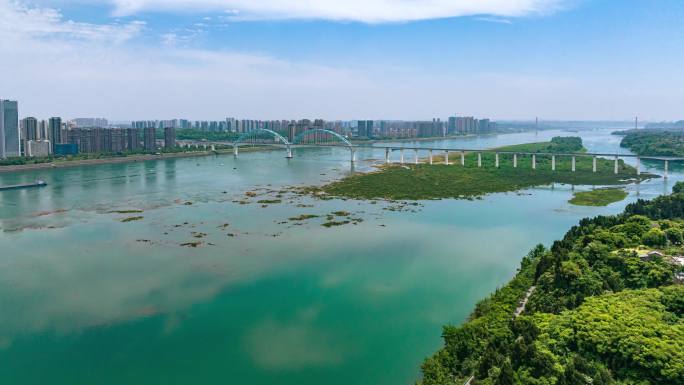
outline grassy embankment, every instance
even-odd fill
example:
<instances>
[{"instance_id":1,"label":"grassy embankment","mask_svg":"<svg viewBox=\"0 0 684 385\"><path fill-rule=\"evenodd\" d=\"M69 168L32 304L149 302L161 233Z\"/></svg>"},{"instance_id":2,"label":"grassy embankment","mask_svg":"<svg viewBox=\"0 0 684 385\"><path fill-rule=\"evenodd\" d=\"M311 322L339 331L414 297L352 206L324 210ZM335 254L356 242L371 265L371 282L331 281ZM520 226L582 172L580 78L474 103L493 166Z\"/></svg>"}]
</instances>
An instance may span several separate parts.
<instances>
[{"instance_id":1,"label":"grassy embankment","mask_svg":"<svg viewBox=\"0 0 684 385\"><path fill-rule=\"evenodd\" d=\"M684 285L675 283L684 268L672 257L684 254L684 183L677 183L672 196L663 196L649 202L641 200L628 206L623 214L582 220L549 249L539 245L524 258L519 272L511 282L478 304L469 318L460 326L445 326L443 330L444 347L423 363L421 385L460 385L472 375L479 385L511 384L608 385L684 384ZM520 315L516 317L516 308L530 291L529 300Z\"/></svg>"},{"instance_id":2,"label":"grassy embankment","mask_svg":"<svg viewBox=\"0 0 684 385\"><path fill-rule=\"evenodd\" d=\"M635 179L647 179L655 176L648 174L636 175L636 170L622 161L619 162L619 174L614 174L614 160L597 158L597 173L592 173L592 158L576 156L576 172L571 172L571 156L556 156L556 171L551 171L551 156L536 155L536 169L532 170L532 155L518 155L517 169L513 167L513 154L500 154L500 168L495 168L495 153L482 153L482 167L477 167L477 153L468 153L465 158L465 166L460 166L460 154L451 154L449 166L443 164L443 159L435 156L433 165L423 164L388 165L376 172L354 175L321 187L311 188L312 193L360 199L392 199L405 200L455 198L472 198L490 193L514 191L535 186L557 183L577 185L624 185ZM587 151L582 147L581 138L554 138L552 142L533 143L498 148L502 151L528 152L579 153Z\"/></svg>"}]
</instances>

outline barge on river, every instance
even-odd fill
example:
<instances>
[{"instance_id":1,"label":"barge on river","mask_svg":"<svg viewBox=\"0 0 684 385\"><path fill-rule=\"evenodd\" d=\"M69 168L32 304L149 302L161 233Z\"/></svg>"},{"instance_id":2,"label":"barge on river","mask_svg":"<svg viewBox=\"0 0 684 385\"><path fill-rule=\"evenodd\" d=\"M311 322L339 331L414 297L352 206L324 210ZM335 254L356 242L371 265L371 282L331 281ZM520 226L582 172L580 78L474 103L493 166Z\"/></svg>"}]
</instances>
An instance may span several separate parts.
<instances>
[{"instance_id":1,"label":"barge on river","mask_svg":"<svg viewBox=\"0 0 684 385\"><path fill-rule=\"evenodd\" d=\"M46 182L42 180L38 180L32 183L22 184L4 186L0 186L0 191L13 190L31 188L42 187L47 186Z\"/></svg>"}]
</instances>

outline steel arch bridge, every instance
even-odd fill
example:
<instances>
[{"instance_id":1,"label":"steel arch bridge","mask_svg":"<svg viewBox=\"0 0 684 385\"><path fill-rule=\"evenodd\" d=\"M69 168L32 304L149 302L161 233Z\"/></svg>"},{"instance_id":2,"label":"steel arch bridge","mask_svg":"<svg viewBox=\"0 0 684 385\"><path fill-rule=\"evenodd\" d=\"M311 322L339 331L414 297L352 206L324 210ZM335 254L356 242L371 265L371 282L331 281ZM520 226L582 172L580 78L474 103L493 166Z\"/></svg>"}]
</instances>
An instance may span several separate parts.
<instances>
[{"instance_id":1,"label":"steel arch bridge","mask_svg":"<svg viewBox=\"0 0 684 385\"><path fill-rule=\"evenodd\" d=\"M296 136L293 140L293 144L300 145L312 144L315 145L336 145L332 143L342 142L342 144L350 150L350 159L353 164L356 160L356 151L353 144L345 137L338 133L327 129L314 128L306 130ZM310 138L313 134L313 143L306 143L308 138ZM321 141L325 141L329 138L332 142L331 144L321 143Z\"/></svg>"},{"instance_id":2,"label":"steel arch bridge","mask_svg":"<svg viewBox=\"0 0 684 385\"><path fill-rule=\"evenodd\" d=\"M257 129L247 132L241 134L233 143L233 147L234 155L237 156L238 154L238 149L240 145L254 144L253 142L249 142L246 140L254 138L254 139L261 134L266 134L266 136L272 136L276 142L282 142L283 145L286 146L287 152L287 158L292 158L291 144L285 137L278 133L272 130L263 128L257 128Z\"/></svg>"},{"instance_id":3,"label":"steel arch bridge","mask_svg":"<svg viewBox=\"0 0 684 385\"><path fill-rule=\"evenodd\" d=\"M241 134L233 143L234 156L238 155L238 149L240 145L255 144L247 140L252 139L257 139L257 137L264 134L268 137L273 137L276 142L280 142L287 148L287 158L293 158L291 149L293 145L335 145L333 144L324 144L320 143L321 136L326 137L336 143L340 142L350 150L351 162L355 162L356 152L353 144L348 139L336 132L325 129L309 129L304 131L299 134L290 142L282 135L272 130L263 128L260 128ZM313 144L309 140L313 134Z\"/></svg>"},{"instance_id":4,"label":"steel arch bridge","mask_svg":"<svg viewBox=\"0 0 684 385\"><path fill-rule=\"evenodd\" d=\"M303 144L302 142L308 137L313 134L314 135L318 134L329 135L333 138L338 140L348 147L353 147L353 144L346 138L340 134L336 132L330 130L324 129L309 129L297 135L293 140L293 144ZM315 137L314 140L318 140Z\"/></svg>"}]
</instances>

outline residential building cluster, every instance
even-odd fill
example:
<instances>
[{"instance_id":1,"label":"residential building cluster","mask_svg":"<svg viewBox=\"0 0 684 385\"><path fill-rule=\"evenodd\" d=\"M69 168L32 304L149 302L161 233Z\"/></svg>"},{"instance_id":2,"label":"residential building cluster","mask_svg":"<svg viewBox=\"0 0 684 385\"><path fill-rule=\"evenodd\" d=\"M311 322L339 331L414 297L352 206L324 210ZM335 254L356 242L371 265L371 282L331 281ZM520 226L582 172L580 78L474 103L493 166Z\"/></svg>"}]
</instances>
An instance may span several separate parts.
<instances>
[{"instance_id":1,"label":"residential building cluster","mask_svg":"<svg viewBox=\"0 0 684 385\"><path fill-rule=\"evenodd\" d=\"M302 133L316 129L332 131L349 138L364 139L403 138L423 138L496 132L497 124L487 119L453 116L444 121L438 118L424 121L381 120L325 121L321 119L279 120L259 120L228 118L218 121L194 121L183 119L134 121L127 123L110 124L106 118L80 118L64 121L59 117L52 117L46 120L39 120L32 116L19 120L18 101L0 100L0 158L25 156L32 157L60 156L89 153L156 152L160 147L171 148L177 146L176 130L192 130L215 133L240 134L265 129L277 132L292 142Z\"/></svg>"},{"instance_id":2,"label":"residential building cluster","mask_svg":"<svg viewBox=\"0 0 684 385\"><path fill-rule=\"evenodd\" d=\"M26 117L19 120L19 110L17 101L4 100L0 99L0 159L16 157L36 157L59 156L95 153L155 152L161 147L171 148L176 146L176 136L175 129L167 126L163 131L163 141L157 141L157 129L153 127L142 128L111 126L105 118L78 118L67 121L63 121L61 117L52 117L46 120L39 120L34 117Z\"/></svg>"}]
</instances>

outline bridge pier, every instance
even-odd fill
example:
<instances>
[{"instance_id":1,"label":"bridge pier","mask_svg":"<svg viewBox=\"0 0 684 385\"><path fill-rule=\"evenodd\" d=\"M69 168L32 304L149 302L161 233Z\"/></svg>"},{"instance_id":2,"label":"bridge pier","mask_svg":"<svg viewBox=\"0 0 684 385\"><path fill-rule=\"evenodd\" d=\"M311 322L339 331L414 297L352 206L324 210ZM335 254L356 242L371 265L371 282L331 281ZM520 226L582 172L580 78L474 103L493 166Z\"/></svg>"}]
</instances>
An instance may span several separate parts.
<instances>
[{"instance_id":1,"label":"bridge pier","mask_svg":"<svg viewBox=\"0 0 684 385\"><path fill-rule=\"evenodd\" d=\"M420 163L419 162L418 149L414 149L414 161L416 165Z\"/></svg>"},{"instance_id":2,"label":"bridge pier","mask_svg":"<svg viewBox=\"0 0 684 385\"><path fill-rule=\"evenodd\" d=\"M480 167L482 166L482 161L481 154L479 151L477 154L477 166Z\"/></svg>"},{"instance_id":3,"label":"bridge pier","mask_svg":"<svg viewBox=\"0 0 684 385\"><path fill-rule=\"evenodd\" d=\"M289 159L293 158L292 151L289 145L287 148L287 153L286 158Z\"/></svg>"},{"instance_id":4,"label":"bridge pier","mask_svg":"<svg viewBox=\"0 0 684 385\"><path fill-rule=\"evenodd\" d=\"M402 149L404 148L400 149L400 164L404 165L404 149Z\"/></svg>"},{"instance_id":5,"label":"bridge pier","mask_svg":"<svg viewBox=\"0 0 684 385\"><path fill-rule=\"evenodd\" d=\"M636 159L636 172L639 177L641 173L640 168L640 157L637 156Z\"/></svg>"},{"instance_id":6,"label":"bridge pier","mask_svg":"<svg viewBox=\"0 0 684 385\"><path fill-rule=\"evenodd\" d=\"M353 165L356 161L356 151L352 148L350 148L351 156L351 162Z\"/></svg>"},{"instance_id":7,"label":"bridge pier","mask_svg":"<svg viewBox=\"0 0 684 385\"><path fill-rule=\"evenodd\" d=\"M390 149L389 148L385 148L385 163L388 164L390 163L389 154L390 153Z\"/></svg>"},{"instance_id":8,"label":"bridge pier","mask_svg":"<svg viewBox=\"0 0 684 385\"><path fill-rule=\"evenodd\" d=\"M238 155L238 146L233 146L233 149L234 157L237 157Z\"/></svg>"},{"instance_id":9,"label":"bridge pier","mask_svg":"<svg viewBox=\"0 0 684 385\"><path fill-rule=\"evenodd\" d=\"M513 167L516 168L517 168L517 154L513 154Z\"/></svg>"},{"instance_id":10,"label":"bridge pier","mask_svg":"<svg viewBox=\"0 0 684 385\"><path fill-rule=\"evenodd\" d=\"M532 154L532 169L535 170L536 168L536 154Z\"/></svg>"},{"instance_id":11,"label":"bridge pier","mask_svg":"<svg viewBox=\"0 0 684 385\"><path fill-rule=\"evenodd\" d=\"M619 160L618 156L615 156L614 163L614 174L618 174L619 168Z\"/></svg>"},{"instance_id":12,"label":"bridge pier","mask_svg":"<svg viewBox=\"0 0 684 385\"><path fill-rule=\"evenodd\" d=\"M433 153L431 149L430 148L428 156L429 158L429 164L432 165L433 163Z\"/></svg>"},{"instance_id":13,"label":"bridge pier","mask_svg":"<svg viewBox=\"0 0 684 385\"><path fill-rule=\"evenodd\" d=\"M552 163L552 165L551 163L552 171L555 171L556 169L556 159L555 155L552 155L551 159Z\"/></svg>"},{"instance_id":14,"label":"bridge pier","mask_svg":"<svg viewBox=\"0 0 684 385\"><path fill-rule=\"evenodd\" d=\"M668 160L665 160L664 163L664 179L668 179L668 167L669 163Z\"/></svg>"},{"instance_id":15,"label":"bridge pier","mask_svg":"<svg viewBox=\"0 0 684 385\"><path fill-rule=\"evenodd\" d=\"M465 152L463 151L461 151L461 165L464 166L465 164Z\"/></svg>"},{"instance_id":16,"label":"bridge pier","mask_svg":"<svg viewBox=\"0 0 684 385\"><path fill-rule=\"evenodd\" d=\"M495 167L498 168L499 168L499 153L497 153L499 152L495 153Z\"/></svg>"},{"instance_id":17,"label":"bridge pier","mask_svg":"<svg viewBox=\"0 0 684 385\"><path fill-rule=\"evenodd\" d=\"M595 155L592 159L592 170L595 174L597 171L597 158Z\"/></svg>"},{"instance_id":18,"label":"bridge pier","mask_svg":"<svg viewBox=\"0 0 684 385\"><path fill-rule=\"evenodd\" d=\"M210 148L212 152L216 151L215 145L212 144Z\"/></svg>"},{"instance_id":19,"label":"bridge pier","mask_svg":"<svg viewBox=\"0 0 684 385\"><path fill-rule=\"evenodd\" d=\"M575 172L576 170L576 156L573 155L572 158L572 167L571 165L572 172Z\"/></svg>"},{"instance_id":20,"label":"bridge pier","mask_svg":"<svg viewBox=\"0 0 684 385\"><path fill-rule=\"evenodd\" d=\"M449 151L447 151L449 150L445 151L445 165L449 166Z\"/></svg>"}]
</instances>

